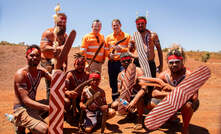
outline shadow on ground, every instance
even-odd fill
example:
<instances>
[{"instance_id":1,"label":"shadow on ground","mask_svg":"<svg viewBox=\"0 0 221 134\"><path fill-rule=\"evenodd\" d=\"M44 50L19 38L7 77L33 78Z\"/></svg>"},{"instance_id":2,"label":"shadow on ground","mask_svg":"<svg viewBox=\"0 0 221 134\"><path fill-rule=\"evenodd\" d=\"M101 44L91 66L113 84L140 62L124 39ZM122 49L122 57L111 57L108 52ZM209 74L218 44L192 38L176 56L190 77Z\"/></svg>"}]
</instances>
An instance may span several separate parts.
<instances>
[{"instance_id":1,"label":"shadow on ground","mask_svg":"<svg viewBox=\"0 0 221 134\"><path fill-rule=\"evenodd\" d=\"M180 132L181 134L182 128L182 123L167 123L162 126L162 127L157 130L163 132L166 134L176 134L176 132ZM203 127L198 126L191 124L190 123L189 130L190 134L210 134L208 130L209 129L207 129ZM135 132L133 133L138 133L136 132Z\"/></svg>"}]
</instances>

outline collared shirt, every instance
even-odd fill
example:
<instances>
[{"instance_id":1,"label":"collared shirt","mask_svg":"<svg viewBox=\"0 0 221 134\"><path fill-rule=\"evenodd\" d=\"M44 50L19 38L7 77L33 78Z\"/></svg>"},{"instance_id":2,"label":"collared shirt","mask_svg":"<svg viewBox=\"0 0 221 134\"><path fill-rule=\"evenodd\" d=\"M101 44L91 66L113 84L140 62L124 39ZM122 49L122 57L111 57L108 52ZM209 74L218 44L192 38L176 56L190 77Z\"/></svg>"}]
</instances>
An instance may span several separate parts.
<instances>
[{"instance_id":1,"label":"collared shirt","mask_svg":"<svg viewBox=\"0 0 221 134\"><path fill-rule=\"evenodd\" d=\"M120 60L120 54L124 52L127 52L128 50L128 45L131 37L130 36L130 35L124 32L120 31L120 33L118 34L113 34L115 33L109 34L106 38L106 45L107 51L106 55L109 56L109 55L113 50L115 46L116 43L121 40L125 38L126 38L126 40L119 44L118 44L122 49L119 51L115 51L113 60L118 61L116 60Z\"/></svg>"},{"instance_id":2,"label":"collared shirt","mask_svg":"<svg viewBox=\"0 0 221 134\"><path fill-rule=\"evenodd\" d=\"M87 59L92 59L95 54L95 53L103 41L105 43L104 38L104 36L102 34L98 33L97 35L94 33L89 33L84 36L82 40L82 44L80 50ZM95 59L95 61L103 63L105 59L105 44L104 44L102 48L100 50L98 54Z\"/></svg>"}]
</instances>

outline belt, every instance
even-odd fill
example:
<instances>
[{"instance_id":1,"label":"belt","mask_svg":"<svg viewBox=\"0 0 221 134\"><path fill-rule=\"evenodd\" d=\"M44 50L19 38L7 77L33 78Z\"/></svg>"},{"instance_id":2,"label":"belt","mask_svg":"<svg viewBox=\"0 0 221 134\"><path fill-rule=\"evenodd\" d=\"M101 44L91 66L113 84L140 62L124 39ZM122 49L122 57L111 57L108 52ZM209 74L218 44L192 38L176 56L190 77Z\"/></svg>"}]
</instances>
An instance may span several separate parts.
<instances>
[{"instance_id":1,"label":"belt","mask_svg":"<svg viewBox=\"0 0 221 134\"><path fill-rule=\"evenodd\" d=\"M104 62L99 62L95 60L92 62L99 63L97 64L102 63ZM87 58L87 60L91 60L93 59Z\"/></svg>"}]
</instances>

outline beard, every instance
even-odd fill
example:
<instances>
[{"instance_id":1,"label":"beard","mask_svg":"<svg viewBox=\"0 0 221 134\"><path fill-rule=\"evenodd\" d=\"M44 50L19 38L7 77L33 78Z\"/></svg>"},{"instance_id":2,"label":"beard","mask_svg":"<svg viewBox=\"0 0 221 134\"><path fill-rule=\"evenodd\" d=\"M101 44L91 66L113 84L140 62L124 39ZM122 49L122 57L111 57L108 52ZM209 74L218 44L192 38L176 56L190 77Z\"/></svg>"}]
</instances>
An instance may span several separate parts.
<instances>
[{"instance_id":1,"label":"beard","mask_svg":"<svg viewBox=\"0 0 221 134\"><path fill-rule=\"evenodd\" d=\"M29 61L28 64L30 67L37 67L39 63L40 62L37 62Z\"/></svg>"},{"instance_id":2,"label":"beard","mask_svg":"<svg viewBox=\"0 0 221 134\"><path fill-rule=\"evenodd\" d=\"M59 29L57 35L64 35L66 31L66 27L59 27Z\"/></svg>"},{"instance_id":3,"label":"beard","mask_svg":"<svg viewBox=\"0 0 221 134\"><path fill-rule=\"evenodd\" d=\"M137 26L137 28L138 32L142 33L146 31L146 27L142 26Z\"/></svg>"},{"instance_id":4,"label":"beard","mask_svg":"<svg viewBox=\"0 0 221 134\"><path fill-rule=\"evenodd\" d=\"M140 28L137 30L141 33L145 32L145 29L141 28Z\"/></svg>"},{"instance_id":5,"label":"beard","mask_svg":"<svg viewBox=\"0 0 221 134\"><path fill-rule=\"evenodd\" d=\"M178 75L182 73L184 73L182 72L186 69L184 67L178 68L179 67L175 67L170 69L172 73L176 74L177 75Z\"/></svg>"},{"instance_id":6,"label":"beard","mask_svg":"<svg viewBox=\"0 0 221 134\"><path fill-rule=\"evenodd\" d=\"M172 71L171 72L175 74L179 74L180 71L181 73L181 71L175 68L174 68L170 70Z\"/></svg>"}]
</instances>

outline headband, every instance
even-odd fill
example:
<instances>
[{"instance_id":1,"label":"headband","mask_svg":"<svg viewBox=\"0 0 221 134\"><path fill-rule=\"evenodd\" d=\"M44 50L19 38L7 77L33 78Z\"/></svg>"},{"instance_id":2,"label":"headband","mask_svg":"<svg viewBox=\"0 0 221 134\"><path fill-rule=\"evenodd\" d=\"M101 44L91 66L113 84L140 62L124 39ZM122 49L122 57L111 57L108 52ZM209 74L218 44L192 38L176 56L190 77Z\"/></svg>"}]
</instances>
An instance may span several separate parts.
<instances>
[{"instance_id":1,"label":"headband","mask_svg":"<svg viewBox=\"0 0 221 134\"><path fill-rule=\"evenodd\" d=\"M26 56L30 54L33 50L37 49L39 51L37 48L29 48L26 52Z\"/></svg>"},{"instance_id":2,"label":"headband","mask_svg":"<svg viewBox=\"0 0 221 134\"><path fill-rule=\"evenodd\" d=\"M146 25L146 20L144 19L139 19L135 22L137 23L135 24L144 22Z\"/></svg>"},{"instance_id":3,"label":"headband","mask_svg":"<svg viewBox=\"0 0 221 134\"><path fill-rule=\"evenodd\" d=\"M171 62L171 64L178 61L180 62L182 60L178 59L172 59L168 61L169 65Z\"/></svg>"},{"instance_id":4,"label":"headband","mask_svg":"<svg viewBox=\"0 0 221 134\"><path fill-rule=\"evenodd\" d=\"M101 79L101 78L100 74L95 73L91 73L89 76L89 79L98 78L96 79Z\"/></svg>"},{"instance_id":5,"label":"headband","mask_svg":"<svg viewBox=\"0 0 221 134\"><path fill-rule=\"evenodd\" d=\"M125 57L123 57L119 60L123 61L126 60L130 60L132 58L129 56Z\"/></svg>"},{"instance_id":6,"label":"headband","mask_svg":"<svg viewBox=\"0 0 221 134\"><path fill-rule=\"evenodd\" d=\"M182 56L170 55L168 58L168 62L172 60L183 60L183 57Z\"/></svg>"}]
</instances>

